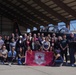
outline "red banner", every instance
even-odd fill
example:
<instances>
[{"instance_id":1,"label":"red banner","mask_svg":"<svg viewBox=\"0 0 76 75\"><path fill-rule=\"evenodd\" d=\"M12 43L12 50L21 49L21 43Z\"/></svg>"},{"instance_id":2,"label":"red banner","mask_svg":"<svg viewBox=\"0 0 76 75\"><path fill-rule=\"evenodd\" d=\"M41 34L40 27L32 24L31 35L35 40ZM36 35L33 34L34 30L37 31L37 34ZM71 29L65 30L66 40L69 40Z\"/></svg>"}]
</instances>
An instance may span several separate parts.
<instances>
[{"instance_id":1,"label":"red banner","mask_svg":"<svg viewBox=\"0 0 76 75\"><path fill-rule=\"evenodd\" d=\"M25 57L26 61L25 63L28 65L35 66L39 65L38 66L44 65L42 66L47 65L52 65L53 61L52 63L53 59L53 52L43 52L34 51L30 52L26 52L26 59Z\"/></svg>"}]
</instances>

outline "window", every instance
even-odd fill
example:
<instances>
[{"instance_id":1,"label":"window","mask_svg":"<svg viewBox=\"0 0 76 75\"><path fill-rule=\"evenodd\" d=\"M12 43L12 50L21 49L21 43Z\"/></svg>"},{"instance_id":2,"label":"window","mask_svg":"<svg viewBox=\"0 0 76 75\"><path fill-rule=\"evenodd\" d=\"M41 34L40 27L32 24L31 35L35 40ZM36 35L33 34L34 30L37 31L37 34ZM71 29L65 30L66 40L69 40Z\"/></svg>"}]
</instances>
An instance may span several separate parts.
<instances>
[{"instance_id":1,"label":"window","mask_svg":"<svg viewBox=\"0 0 76 75\"><path fill-rule=\"evenodd\" d=\"M33 31L37 31L37 28L35 27L33 27Z\"/></svg>"},{"instance_id":2,"label":"window","mask_svg":"<svg viewBox=\"0 0 76 75\"><path fill-rule=\"evenodd\" d=\"M28 27L27 29L27 33L30 33L31 31Z\"/></svg>"},{"instance_id":3,"label":"window","mask_svg":"<svg viewBox=\"0 0 76 75\"><path fill-rule=\"evenodd\" d=\"M70 31L75 31L76 29L76 20L72 20L71 22L70 20Z\"/></svg>"},{"instance_id":4,"label":"window","mask_svg":"<svg viewBox=\"0 0 76 75\"><path fill-rule=\"evenodd\" d=\"M50 32L54 29L54 25L53 24L49 24L48 27L49 27L48 30Z\"/></svg>"},{"instance_id":5,"label":"window","mask_svg":"<svg viewBox=\"0 0 76 75\"><path fill-rule=\"evenodd\" d=\"M59 30L63 28L66 28L66 24L63 22L59 22L58 24L58 28Z\"/></svg>"}]
</instances>

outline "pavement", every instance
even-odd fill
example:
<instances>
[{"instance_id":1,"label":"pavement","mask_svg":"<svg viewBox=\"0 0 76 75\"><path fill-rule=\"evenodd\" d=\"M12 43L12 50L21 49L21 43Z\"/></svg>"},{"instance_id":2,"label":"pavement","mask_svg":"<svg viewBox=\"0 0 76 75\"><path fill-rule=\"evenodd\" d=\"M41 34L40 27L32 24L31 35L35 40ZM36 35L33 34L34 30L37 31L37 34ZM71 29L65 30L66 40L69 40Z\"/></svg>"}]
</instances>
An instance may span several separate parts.
<instances>
[{"instance_id":1,"label":"pavement","mask_svg":"<svg viewBox=\"0 0 76 75\"><path fill-rule=\"evenodd\" d=\"M12 66L6 65L0 65L0 75L76 75L76 67L66 66L55 67L45 66L30 66L22 65L24 66L20 65L10 65Z\"/></svg>"}]
</instances>

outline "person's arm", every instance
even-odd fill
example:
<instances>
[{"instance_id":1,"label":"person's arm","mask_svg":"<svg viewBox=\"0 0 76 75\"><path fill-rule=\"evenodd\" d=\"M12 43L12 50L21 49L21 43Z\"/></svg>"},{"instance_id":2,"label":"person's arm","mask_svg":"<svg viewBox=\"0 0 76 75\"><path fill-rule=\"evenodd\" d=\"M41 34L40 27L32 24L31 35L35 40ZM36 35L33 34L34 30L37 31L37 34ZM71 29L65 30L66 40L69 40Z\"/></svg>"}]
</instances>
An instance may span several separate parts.
<instances>
[{"instance_id":1,"label":"person's arm","mask_svg":"<svg viewBox=\"0 0 76 75\"><path fill-rule=\"evenodd\" d=\"M19 53L18 55L20 58L24 58L26 56L22 55L22 57Z\"/></svg>"},{"instance_id":2,"label":"person's arm","mask_svg":"<svg viewBox=\"0 0 76 75\"><path fill-rule=\"evenodd\" d=\"M43 42L42 46L45 51L45 49L44 44Z\"/></svg>"},{"instance_id":3,"label":"person's arm","mask_svg":"<svg viewBox=\"0 0 76 75\"><path fill-rule=\"evenodd\" d=\"M9 45L9 49L11 50L11 42Z\"/></svg>"},{"instance_id":4,"label":"person's arm","mask_svg":"<svg viewBox=\"0 0 76 75\"><path fill-rule=\"evenodd\" d=\"M58 54L55 56L55 60L59 58L57 57L60 57L60 54Z\"/></svg>"},{"instance_id":5,"label":"person's arm","mask_svg":"<svg viewBox=\"0 0 76 75\"><path fill-rule=\"evenodd\" d=\"M50 42L48 42L49 44L47 50L49 50L50 46Z\"/></svg>"},{"instance_id":6,"label":"person's arm","mask_svg":"<svg viewBox=\"0 0 76 75\"><path fill-rule=\"evenodd\" d=\"M0 51L0 56L2 56L2 53Z\"/></svg>"},{"instance_id":7,"label":"person's arm","mask_svg":"<svg viewBox=\"0 0 76 75\"><path fill-rule=\"evenodd\" d=\"M24 58L26 56L22 55L21 58Z\"/></svg>"},{"instance_id":8,"label":"person's arm","mask_svg":"<svg viewBox=\"0 0 76 75\"><path fill-rule=\"evenodd\" d=\"M63 48L64 51L67 47L68 49L68 44Z\"/></svg>"},{"instance_id":9,"label":"person's arm","mask_svg":"<svg viewBox=\"0 0 76 75\"><path fill-rule=\"evenodd\" d=\"M63 51L63 48L61 44L60 43L60 47Z\"/></svg>"},{"instance_id":10,"label":"person's arm","mask_svg":"<svg viewBox=\"0 0 76 75\"><path fill-rule=\"evenodd\" d=\"M8 52L7 50L6 54L2 55L4 58L7 58L8 54L7 56Z\"/></svg>"},{"instance_id":11,"label":"person's arm","mask_svg":"<svg viewBox=\"0 0 76 75\"><path fill-rule=\"evenodd\" d=\"M21 59L21 55L19 54L18 55Z\"/></svg>"},{"instance_id":12,"label":"person's arm","mask_svg":"<svg viewBox=\"0 0 76 75\"><path fill-rule=\"evenodd\" d=\"M17 55L16 51L14 51L13 58L16 58L16 53Z\"/></svg>"},{"instance_id":13,"label":"person's arm","mask_svg":"<svg viewBox=\"0 0 76 75\"><path fill-rule=\"evenodd\" d=\"M7 58L7 54L1 56L4 58Z\"/></svg>"}]
</instances>

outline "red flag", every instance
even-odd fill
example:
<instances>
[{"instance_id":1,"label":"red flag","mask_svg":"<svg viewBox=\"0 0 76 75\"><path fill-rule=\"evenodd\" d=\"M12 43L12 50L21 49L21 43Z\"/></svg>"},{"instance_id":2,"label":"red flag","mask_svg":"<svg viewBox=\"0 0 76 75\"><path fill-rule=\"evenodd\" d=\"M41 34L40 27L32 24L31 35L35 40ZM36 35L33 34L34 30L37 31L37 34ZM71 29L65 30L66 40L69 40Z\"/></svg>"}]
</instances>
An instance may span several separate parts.
<instances>
[{"instance_id":1,"label":"red flag","mask_svg":"<svg viewBox=\"0 0 76 75\"><path fill-rule=\"evenodd\" d=\"M26 53L26 59L25 57L26 61L25 63L28 65L33 65L31 66L40 65L38 66L45 65L50 65L48 64L52 65L53 57L53 52L44 52L32 51L31 53L29 52Z\"/></svg>"}]
</instances>

